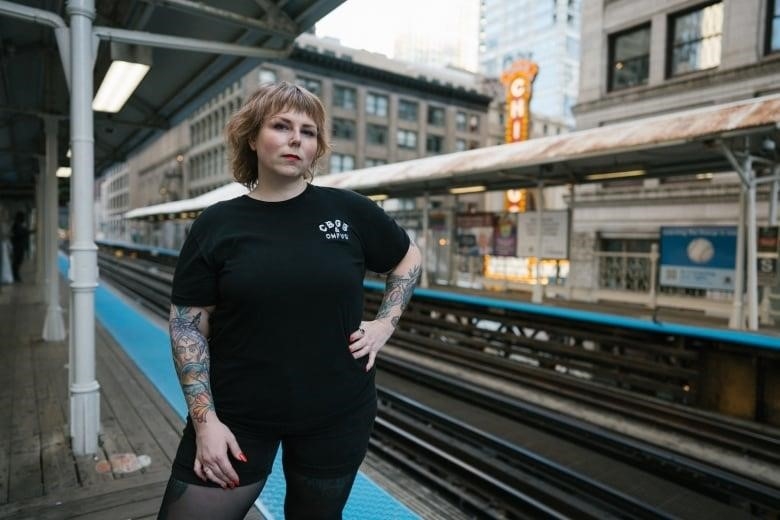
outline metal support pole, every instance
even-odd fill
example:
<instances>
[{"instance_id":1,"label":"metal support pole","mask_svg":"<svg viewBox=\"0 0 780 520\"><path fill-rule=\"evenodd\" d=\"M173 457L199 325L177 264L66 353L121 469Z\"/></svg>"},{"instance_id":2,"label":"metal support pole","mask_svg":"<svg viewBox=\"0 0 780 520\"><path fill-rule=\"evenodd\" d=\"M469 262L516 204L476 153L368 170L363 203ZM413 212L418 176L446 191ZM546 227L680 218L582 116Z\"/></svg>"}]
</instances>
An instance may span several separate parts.
<instances>
[{"instance_id":1,"label":"metal support pole","mask_svg":"<svg viewBox=\"0 0 780 520\"><path fill-rule=\"evenodd\" d=\"M744 325L743 304L745 251L745 209L746 193L747 187L743 184L739 184L741 185L738 207L739 219L737 233L737 245L735 265L735 274L733 300L732 312L729 322L729 328L738 329L742 329Z\"/></svg>"},{"instance_id":2,"label":"metal support pole","mask_svg":"<svg viewBox=\"0 0 780 520\"><path fill-rule=\"evenodd\" d=\"M91 106L93 93L92 70L93 57L92 36L92 23L95 17L95 0L69 0L67 6L71 30L71 138L72 162L71 191L73 210L72 238L70 246L71 260L71 287L73 295L73 330L74 364L70 367L73 372L73 378L70 390L70 417L73 435L72 447L75 455L97 453L100 417L99 385L95 377L95 323L94 294L97 283L97 258L93 227L94 153L93 117Z\"/></svg>"},{"instance_id":3,"label":"metal support pole","mask_svg":"<svg viewBox=\"0 0 780 520\"><path fill-rule=\"evenodd\" d=\"M65 329L59 299L59 279L57 267L57 180L56 176L57 162L57 145L58 123L55 118L45 118L46 142L46 166L43 172L44 178L44 202L40 224L44 231L44 241L42 253L45 264L45 290L47 310L42 335L44 341L62 341L65 337Z\"/></svg>"},{"instance_id":4,"label":"metal support pole","mask_svg":"<svg viewBox=\"0 0 780 520\"><path fill-rule=\"evenodd\" d=\"M36 225L37 231L35 239L36 245L35 264L36 270L35 279L39 283L45 279L45 257L46 231L43 225L45 217L45 209L46 171L46 162L45 157L38 157L38 174L36 178L35 200L36 208ZM46 294L45 284L40 284L40 299L45 302Z\"/></svg>"},{"instance_id":5,"label":"metal support pole","mask_svg":"<svg viewBox=\"0 0 780 520\"><path fill-rule=\"evenodd\" d=\"M748 154L745 159L744 168L745 175L749 181L748 189L746 225L747 231L747 292L748 314L748 330L758 330L758 314L757 251L756 183L754 181L754 175L751 156Z\"/></svg>"},{"instance_id":6,"label":"metal support pole","mask_svg":"<svg viewBox=\"0 0 780 520\"><path fill-rule=\"evenodd\" d=\"M543 228L543 191L544 185L543 180L539 180L537 190L537 212L536 243L535 249L536 257L536 270L535 274L536 282L533 289L531 302L535 303L542 303L544 298L544 287L541 281L541 266L542 256L543 238L542 234Z\"/></svg>"},{"instance_id":7,"label":"metal support pole","mask_svg":"<svg viewBox=\"0 0 780 520\"><path fill-rule=\"evenodd\" d=\"M567 259L569 263L569 270L566 281L566 300L572 300L574 286L573 288L572 275L573 267L571 259L572 244L571 239L573 232L574 215L576 204L576 187L574 183L570 183L569 188L570 201L569 203L568 226L569 231L567 239L568 244L567 247Z\"/></svg>"},{"instance_id":8,"label":"metal support pole","mask_svg":"<svg viewBox=\"0 0 780 520\"><path fill-rule=\"evenodd\" d=\"M424 203L422 218L422 235L423 241L421 254L423 267L420 286L424 288L429 288L428 265L427 261L431 244L430 236L430 224L429 220L430 210L430 193L426 191L424 194Z\"/></svg>"},{"instance_id":9,"label":"metal support pole","mask_svg":"<svg viewBox=\"0 0 780 520\"><path fill-rule=\"evenodd\" d=\"M771 226L778 224L778 196L780 193L780 164L775 164L773 168L773 175L774 179L771 184L769 203L769 213L768 224Z\"/></svg>"}]
</instances>

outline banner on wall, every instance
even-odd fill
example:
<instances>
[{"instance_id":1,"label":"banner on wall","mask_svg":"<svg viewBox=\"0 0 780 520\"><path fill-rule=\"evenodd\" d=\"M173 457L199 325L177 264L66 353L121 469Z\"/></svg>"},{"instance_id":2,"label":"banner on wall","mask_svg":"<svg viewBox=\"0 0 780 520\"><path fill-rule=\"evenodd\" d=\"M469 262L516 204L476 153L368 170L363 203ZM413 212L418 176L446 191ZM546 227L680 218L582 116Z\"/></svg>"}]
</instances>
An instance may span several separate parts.
<instances>
[{"instance_id":1,"label":"banner on wall","mask_svg":"<svg viewBox=\"0 0 780 520\"><path fill-rule=\"evenodd\" d=\"M778 262L780 255L780 228L777 226L759 226L757 236L757 282L759 285L770 286L778 283Z\"/></svg>"},{"instance_id":2,"label":"banner on wall","mask_svg":"<svg viewBox=\"0 0 780 520\"><path fill-rule=\"evenodd\" d=\"M736 226L704 226L700 227L661 227L660 285L674 287L719 290L734 290L737 232Z\"/></svg>"},{"instance_id":3,"label":"banner on wall","mask_svg":"<svg viewBox=\"0 0 780 520\"><path fill-rule=\"evenodd\" d=\"M491 213L472 213L458 215L456 220L457 224L458 254L468 256L479 256L491 254L494 230L493 223L494 215Z\"/></svg>"},{"instance_id":4,"label":"banner on wall","mask_svg":"<svg viewBox=\"0 0 780 520\"><path fill-rule=\"evenodd\" d=\"M494 225L493 248L493 255L500 256L516 256L517 246L517 213L506 213L495 216Z\"/></svg>"},{"instance_id":5,"label":"banner on wall","mask_svg":"<svg viewBox=\"0 0 780 520\"><path fill-rule=\"evenodd\" d=\"M541 254L537 254L536 249L537 244L538 214L534 213L518 213L518 238L517 257L537 257L545 259L568 259L569 232L569 217L567 209L557 211L544 211L542 219L542 247Z\"/></svg>"}]
</instances>

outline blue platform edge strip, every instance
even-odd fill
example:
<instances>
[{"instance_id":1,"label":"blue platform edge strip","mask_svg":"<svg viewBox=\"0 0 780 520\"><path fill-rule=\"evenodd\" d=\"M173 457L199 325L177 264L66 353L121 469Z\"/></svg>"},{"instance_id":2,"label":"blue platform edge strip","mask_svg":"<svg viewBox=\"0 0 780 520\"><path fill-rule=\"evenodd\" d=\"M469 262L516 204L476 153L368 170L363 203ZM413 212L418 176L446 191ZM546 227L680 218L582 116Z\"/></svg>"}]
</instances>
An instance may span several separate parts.
<instances>
[{"instance_id":1,"label":"blue platform edge strip","mask_svg":"<svg viewBox=\"0 0 780 520\"><path fill-rule=\"evenodd\" d=\"M182 419L186 417L187 410L172 362L168 332L145 318L135 309L105 287L98 286L95 292L95 307L96 317L143 373L153 384ZM420 518L365 475L359 472L343 515L345 519L364 520L385 519L411 520ZM285 490L280 451L265 486L255 505L268 520L284 519L283 507ZM58 256L58 267L63 276L68 277L68 259L63 253Z\"/></svg>"},{"instance_id":2,"label":"blue platform edge strip","mask_svg":"<svg viewBox=\"0 0 780 520\"><path fill-rule=\"evenodd\" d=\"M567 319L663 334L674 334L737 344L741 346L780 350L780 338L753 332L717 329L705 327L664 322L657 323L650 320L575 309L571 309L538 304L510 301L494 298L467 295L431 289L415 288L414 296L435 300L440 300L514 311L529 314ZM384 283L368 280L364 282L364 288L375 291L382 291L385 287Z\"/></svg>"}]
</instances>

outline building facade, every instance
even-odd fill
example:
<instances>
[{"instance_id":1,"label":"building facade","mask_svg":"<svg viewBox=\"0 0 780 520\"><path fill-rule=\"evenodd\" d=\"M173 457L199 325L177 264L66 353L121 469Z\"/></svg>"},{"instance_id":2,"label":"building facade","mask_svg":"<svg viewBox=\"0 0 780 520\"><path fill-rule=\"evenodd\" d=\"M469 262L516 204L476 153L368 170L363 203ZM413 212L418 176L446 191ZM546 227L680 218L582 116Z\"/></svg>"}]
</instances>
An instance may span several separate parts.
<instances>
[{"instance_id":1,"label":"building facade","mask_svg":"<svg viewBox=\"0 0 780 520\"><path fill-rule=\"evenodd\" d=\"M534 82L534 93L531 102L532 117L540 116L570 127L574 127L574 117L571 110L576 103L578 91L580 46L580 0L481 0L479 71L489 77L498 77L518 59L531 59L539 65L539 72Z\"/></svg>"},{"instance_id":2,"label":"building facade","mask_svg":"<svg viewBox=\"0 0 780 520\"><path fill-rule=\"evenodd\" d=\"M725 0L715 1L669 0L662 2L639 2L628 0L583 0L582 39L591 43L582 50L579 102L574 109L579 130L780 92L780 7L775 0ZM662 226L736 226L739 220L741 185L737 173L699 173L660 179L631 178L577 186L569 203L574 206L572 236L570 285L590 294L612 290L648 294L660 244ZM691 305L684 299L694 297L713 312L730 313L731 291L690 290L659 286L659 293L677 305ZM769 183L760 185L757 194L757 225L771 225Z\"/></svg>"}]
</instances>

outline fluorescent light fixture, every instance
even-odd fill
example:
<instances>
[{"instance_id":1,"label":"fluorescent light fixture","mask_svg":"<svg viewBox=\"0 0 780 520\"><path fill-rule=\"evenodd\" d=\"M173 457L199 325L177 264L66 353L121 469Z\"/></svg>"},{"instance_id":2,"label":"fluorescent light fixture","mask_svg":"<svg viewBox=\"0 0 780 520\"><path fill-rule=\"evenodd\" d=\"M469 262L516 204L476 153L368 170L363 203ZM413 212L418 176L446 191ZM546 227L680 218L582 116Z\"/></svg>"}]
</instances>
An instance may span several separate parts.
<instances>
[{"instance_id":1,"label":"fluorescent light fixture","mask_svg":"<svg viewBox=\"0 0 780 520\"><path fill-rule=\"evenodd\" d=\"M71 148L68 148L67 152L66 153L66 157L70 159L72 157L72 153Z\"/></svg>"},{"instance_id":2,"label":"fluorescent light fixture","mask_svg":"<svg viewBox=\"0 0 780 520\"><path fill-rule=\"evenodd\" d=\"M61 178L67 178L71 177L72 171L71 167L61 166L63 167L59 167L56 171L56 177Z\"/></svg>"},{"instance_id":3,"label":"fluorescent light fixture","mask_svg":"<svg viewBox=\"0 0 780 520\"><path fill-rule=\"evenodd\" d=\"M642 176L646 174L645 170L631 170L625 171L604 173L590 174L585 177L586 180L600 180L615 179L633 177Z\"/></svg>"},{"instance_id":4,"label":"fluorescent light fixture","mask_svg":"<svg viewBox=\"0 0 780 520\"><path fill-rule=\"evenodd\" d=\"M93 111L115 113L119 112L151 67L149 65L116 60L111 65L92 103Z\"/></svg>"},{"instance_id":5,"label":"fluorescent light fixture","mask_svg":"<svg viewBox=\"0 0 780 520\"><path fill-rule=\"evenodd\" d=\"M714 175L713 173L701 173L696 175L696 179L699 180L704 180L711 179L715 176Z\"/></svg>"},{"instance_id":6,"label":"fluorescent light fixture","mask_svg":"<svg viewBox=\"0 0 780 520\"><path fill-rule=\"evenodd\" d=\"M486 191L486 187L483 185L477 185L473 186L459 187L449 189L449 193L454 194L462 194L483 192Z\"/></svg>"},{"instance_id":7,"label":"fluorescent light fixture","mask_svg":"<svg viewBox=\"0 0 780 520\"><path fill-rule=\"evenodd\" d=\"M368 198L374 201L381 201L385 200L389 198L389 195L385 194L376 194L374 195L369 195Z\"/></svg>"}]
</instances>

